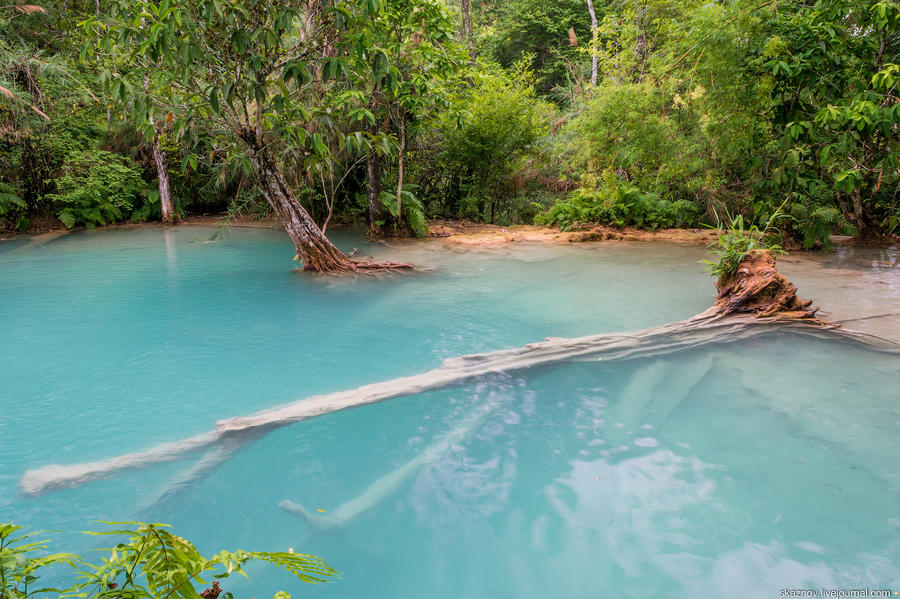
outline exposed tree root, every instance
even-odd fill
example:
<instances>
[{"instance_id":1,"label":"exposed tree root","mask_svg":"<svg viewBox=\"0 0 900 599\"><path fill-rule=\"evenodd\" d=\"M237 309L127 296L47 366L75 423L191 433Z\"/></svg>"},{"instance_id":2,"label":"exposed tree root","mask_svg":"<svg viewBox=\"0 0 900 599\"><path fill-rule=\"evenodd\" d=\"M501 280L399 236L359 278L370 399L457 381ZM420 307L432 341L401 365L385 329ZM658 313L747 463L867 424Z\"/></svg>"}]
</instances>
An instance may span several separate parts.
<instances>
[{"instance_id":1,"label":"exposed tree root","mask_svg":"<svg viewBox=\"0 0 900 599\"><path fill-rule=\"evenodd\" d=\"M353 274L362 271L369 273L387 272L394 270L409 270L414 269L414 265L410 263L404 263L388 261L379 261L347 260L340 269L328 268L317 268L312 264L296 270L299 272L309 272L323 274Z\"/></svg>"},{"instance_id":2,"label":"exposed tree root","mask_svg":"<svg viewBox=\"0 0 900 599\"><path fill-rule=\"evenodd\" d=\"M353 271L354 270L382 270L405 269L412 269L413 265L410 263L404 263L388 261L351 261Z\"/></svg>"},{"instance_id":3,"label":"exposed tree root","mask_svg":"<svg viewBox=\"0 0 900 599\"><path fill-rule=\"evenodd\" d=\"M818 308L811 307L812 301L799 299L796 295L797 289L791 282L776 270L774 254L767 250L753 250L742 262L736 273L722 275L716 284L718 294L712 311L716 314L752 313L762 317L769 317L777 315L783 318L804 319L814 319Z\"/></svg>"}]
</instances>

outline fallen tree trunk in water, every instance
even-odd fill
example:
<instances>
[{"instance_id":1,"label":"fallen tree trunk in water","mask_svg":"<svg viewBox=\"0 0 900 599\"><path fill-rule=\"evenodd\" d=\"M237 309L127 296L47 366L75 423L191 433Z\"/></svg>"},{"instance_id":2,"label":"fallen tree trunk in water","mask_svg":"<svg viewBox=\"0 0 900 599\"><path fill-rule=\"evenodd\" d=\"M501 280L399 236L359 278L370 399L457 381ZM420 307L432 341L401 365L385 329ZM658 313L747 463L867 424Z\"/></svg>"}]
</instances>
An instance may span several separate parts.
<instances>
[{"instance_id":1,"label":"fallen tree trunk in water","mask_svg":"<svg viewBox=\"0 0 900 599\"><path fill-rule=\"evenodd\" d=\"M248 416L220 420L214 430L180 441L162 444L148 450L96 462L71 465L51 465L26 472L19 484L23 492L30 494L39 494L53 489L69 487L111 476L120 471L178 459L189 453L225 441L229 436L245 434L250 431L264 433L286 425L337 411L366 405L397 397L412 395L458 383L491 373L508 372L570 359L625 360L663 355L710 344L737 341L776 331L788 331L816 337L841 339L874 349L900 353L900 345L863 333L824 324L817 320L782 319L777 316L760 318L750 314L719 315L712 309L688 320L624 334L605 334L535 343L518 348L448 359L440 367L424 373L363 386L356 389L311 397Z\"/></svg>"},{"instance_id":2,"label":"fallen tree trunk in water","mask_svg":"<svg viewBox=\"0 0 900 599\"><path fill-rule=\"evenodd\" d=\"M768 259L754 258L760 265L725 281L716 304L705 312L686 320L629 333L592 335L573 339L554 339L515 348L448 359L438 368L419 374L362 386L351 390L310 397L248 416L220 420L214 430L180 441L162 444L148 450L95 462L70 465L50 465L26 472L18 485L24 493L33 495L109 477L121 471L179 459L192 452L229 441L223 459L235 450L234 439L252 440L280 427L318 416L465 382L479 376L513 371L566 360L625 360L658 356L711 344L737 341L776 331L788 331L813 337L839 339L876 350L900 353L899 343L826 323L814 318L808 303L798 309L794 285L786 286L768 272ZM784 306L782 311L771 311L774 305ZM178 486L189 482L179 477ZM218 452L209 459L215 463ZM722 293L730 288L732 295ZM761 280L770 282L761 286Z\"/></svg>"}]
</instances>

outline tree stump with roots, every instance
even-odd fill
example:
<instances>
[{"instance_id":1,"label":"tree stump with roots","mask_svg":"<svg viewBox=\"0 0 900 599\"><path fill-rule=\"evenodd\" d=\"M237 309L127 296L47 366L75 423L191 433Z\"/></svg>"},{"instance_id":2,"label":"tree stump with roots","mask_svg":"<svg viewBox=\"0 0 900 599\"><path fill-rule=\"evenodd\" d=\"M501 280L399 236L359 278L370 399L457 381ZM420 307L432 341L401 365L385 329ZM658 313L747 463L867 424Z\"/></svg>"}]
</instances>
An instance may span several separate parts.
<instances>
[{"instance_id":1,"label":"tree stump with roots","mask_svg":"<svg viewBox=\"0 0 900 599\"><path fill-rule=\"evenodd\" d=\"M713 309L716 314L754 313L761 317L780 316L788 318L814 319L818 308L811 306L812 300L800 300L796 295L797 287L777 271L775 256L768 250L757 249L750 252L744 259L735 273L722 275L716 283L718 294Z\"/></svg>"}]
</instances>

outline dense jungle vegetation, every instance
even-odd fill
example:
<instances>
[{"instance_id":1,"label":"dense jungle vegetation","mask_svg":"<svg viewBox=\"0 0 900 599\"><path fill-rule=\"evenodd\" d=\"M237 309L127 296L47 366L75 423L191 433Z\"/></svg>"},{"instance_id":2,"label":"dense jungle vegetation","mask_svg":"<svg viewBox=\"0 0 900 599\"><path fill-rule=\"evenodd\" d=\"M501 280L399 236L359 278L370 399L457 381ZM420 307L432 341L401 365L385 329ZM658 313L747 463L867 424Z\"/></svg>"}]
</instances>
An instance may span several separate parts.
<instances>
[{"instance_id":1,"label":"dense jungle vegetation","mask_svg":"<svg viewBox=\"0 0 900 599\"><path fill-rule=\"evenodd\" d=\"M193 214L276 215L287 228L304 263L323 270L340 267L343 259L322 234L337 223L367 228L372 235L425 234L429 217L461 218L498 224L535 223L570 229L589 223L646 228L691 227L741 215L746 223L766 223L779 207L786 216L779 225L785 247L828 245L832 233L876 239L900 230L900 135L900 3L896 0L608 0L484 0L342 0L281 2L254 0L36 0L0 6L0 221L5 228L23 231L147 220L174 221Z\"/></svg>"}]
</instances>

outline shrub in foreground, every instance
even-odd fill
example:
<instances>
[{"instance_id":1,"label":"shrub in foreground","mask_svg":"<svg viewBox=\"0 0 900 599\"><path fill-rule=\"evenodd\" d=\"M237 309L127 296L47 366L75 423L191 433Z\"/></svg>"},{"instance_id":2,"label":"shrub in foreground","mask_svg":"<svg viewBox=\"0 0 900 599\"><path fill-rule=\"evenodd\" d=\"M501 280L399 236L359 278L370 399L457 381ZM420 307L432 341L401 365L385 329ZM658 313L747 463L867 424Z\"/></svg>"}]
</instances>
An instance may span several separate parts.
<instances>
[{"instance_id":1,"label":"shrub in foreground","mask_svg":"<svg viewBox=\"0 0 900 599\"><path fill-rule=\"evenodd\" d=\"M167 525L132 522L108 523L115 529L87 534L116 537L117 542L98 563L92 564L73 554L65 553L47 554L47 541L33 540L35 533L21 534L21 527L11 524L0 524L0 599L28 599L33 596L54 594L58 596L97 599L217 599L223 590L218 581L238 572L245 576L243 566L251 561L260 561L286 570L303 582L322 583L337 573L316 556L289 552L268 552L222 551L209 558L202 556L193 544L169 531ZM74 582L71 587L62 589L43 587L41 578L50 566L71 566L75 571ZM290 594L278 592L275 599L289 599ZM222 599L232 599L231 593L225 591Z\"/></svg>"}]
</instances>

